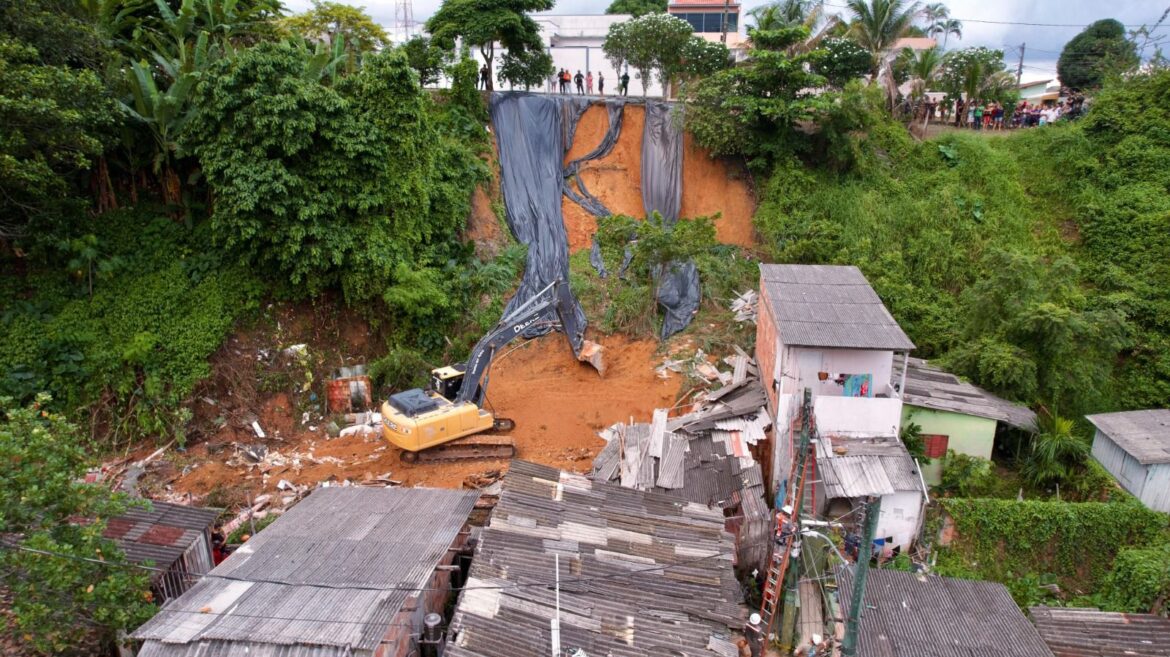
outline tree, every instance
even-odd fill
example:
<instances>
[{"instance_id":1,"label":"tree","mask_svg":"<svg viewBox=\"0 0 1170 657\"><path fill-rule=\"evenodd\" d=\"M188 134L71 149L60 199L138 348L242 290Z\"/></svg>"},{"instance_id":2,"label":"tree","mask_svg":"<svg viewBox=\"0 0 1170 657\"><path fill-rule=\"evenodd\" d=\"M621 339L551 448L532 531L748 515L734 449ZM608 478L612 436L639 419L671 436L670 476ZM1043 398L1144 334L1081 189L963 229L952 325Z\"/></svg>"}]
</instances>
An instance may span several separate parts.
<instances>
[{"instance_id":1,"label":"tree","mask_svg":"<svg viewBox=\"0 0 1170 657\"><path fill-rule=\"evenodd\" d=\"M859 78L871 71L872 65L872 55L851 38L831 37L823 40L820 45L821 55L814 61L813 70L826 78L829 85L839 89L851 80Z\"/></svg>"},{"instance_id":2,"label":"tree","mask_svg":"<svg viewBox=\"0 0 1170 657\"><path fill-rule=\"evenodd\" d=\"M936 36L940 34L944 37L943 48L945 50L950 35L954 35L958 38L962 39L962 22L957 19L951 18L947 18L932 24L930 30L931 36Z\"/></svg>"},{"instance_id":3,"label":"tree","mask_svg":"<svg viewBox=\"0 0 1170 657\"><path fill-rule=\"evenodd\" d=\"M776 0L768 4L757 7L749 11L749 15L755 20L756 29L764 31L773 30L785 27L807 26L811 31L823 16L824 6L824 0Z\"/></svg>"},{"instance_id":4,"label":"tree","mask_svg":"<svg viewBox=\"0 0 1170 657\"><path fill-rule=\"evenodd\" d=\"M0 114L0 205L0 236L11 238L29 234L29 223L38 223L40 231L77 213L84 203L76 192L79 175L94 164L112 135L118 118L116 105L97 74L87 65L101 66L102 48L81 21L70 21L65 13L58 16L59 25L39 33L36 27L53 20L39 20L53 3L31 3L18 10L0 4ZM69 34L78 42L96 48L91 54L73 50Z\"/></svg>"},{"instance_id":5,"label":"tree","mask_svg":"<svg viewBox=\"0 0 1170 657\"><path fill-rule=\"evenodd\" d=\"M908 48L904 49L901 56L906 60L910 77L914 82L911 94L916 98L921 97L925 94L940 68L943 60L943 55L940 48L936 47L916 52Z\"/></svg>"},{"instance_id":6,"label":"tree","mask_svg":"<svg viewBox=\"0 0 1170 657\"><path fill-rule=\"evenodd\" d=\"M1113 18L1095 21L1065 45L1057 62L1057 72L1062 84L1075 90L1087 90L1099 88L1108 73L1127 70L1137 65L1138 61L1135 45L1127 39L1124 26Z\"/></svg>"},{"instance_id":7,"label":"tree","mask_svg":"<svg viewBox=\"0 0 1170 657\"><path fill-rule=\"evenodd\" d=\"M1040 488L1056 485L1069 485L1089 455L1089 443L1074 433L1074 422L1070 419L1057 416L1046 411L1039 414L1039 432L1032 437L1030 449L1021 466L1021 474L1033 485Z\"/></svg>"},{"instance_id":8,"label":"tree","mask_svg":"<svg viewBox=\"0 0 1170 657\"><path fill-rule=\"evenodd\" d=\"M360 8L326 0L313 0L313 8L304 13L284 19L284 25L289 29L312 41L322 40L331 43L342 38L350 55L351 69L356 68L356 64L362 55L389 46L390 41L382 27Z\"/></svg>"},{"instance_id":9,"label":"tree","mask_svg":"<svg viewBox=\"0 0 1170 657\"><path fill-rule=\"evenodd\" d=\"M1008 105L1012 102L1012 93L1016 92L1013 84L1010 89L1002 89L1002 77L996 74L1006 71L1002 51L979 46L950 52L945 55L937 70L936 81L939 88L947 93L950 98L955 99L962 97L998 101Z\"/></svg>"},{"instance_id":10,"label":"tree","mask_svg":"<svg viewBox=\"0 0 1170 657\"><path fill-rule=\"evenodd\" d=\"M127 510L128 498L96 485L82 483L89 464L86 437L62 416L46 410L51 400L42 394L29 407L14 406L9 398L0 399L0 534L6 547L0 551L0 581L10 594L11 620L33 648L47 654L61 654L94 631L110 642L118 630L130 630L149 618L154 611L147 572L129 566L113 542L103 537L106 520Z\"/></svg>"},{"instance_id":11,"label":"tree","mask_svg":"<svg viewBox=\"0 0 1170 657\"><path fill-rule=\"evenodd\" d=\"M446 53L429 38L422 35L415 35L404 43L400 47L405 54L410 65L418 74L421 87L437 83L441 75L446 57Z\"/></svg>"},{"instance_id":12,"label":"tree","mask_svg":"<svg viewBox=\"0 0 1170 657\"><path fill-rule=\"evenodd\" d=\"M915 2L910 3L905 0L848 0L847 5L852 15L849 34L863 47L869 51L873 59L871 73L877 78L883 59L901 37L907 36L919 11L919 5Z\"/></svg>"},{"instance_id":13,"label":"tree","mask_svg":"<svg viewBox=\"0 0 1170 657\"><path fill-rule=\"evenodd\" d=\"M543 85L554 70L553 60L550 54L543 50L537 49L526 49L513 53L512 51L506 52L501 61L498 76L501 83L505 82L522 87L526 90Z\"/></svg>"},{"instance_id":14,"label":"tree","mask_svg":"<svg viewBox=\"0 0 1170 657\"><path fill-rule=\"evenodd\" d=\"M620 72L624 66L634 67L643 83L643 96L650 83L650 76L656 70L663 87L668 89L671 78L682 71L682 53L694 35L690 24L679 18L665 14L650 14L611 25L602 49L615 69Z\"/></svg>"},{"instance_id":15,"label":"tree","mask_svg":"<svg viewBox=\"0 0 1170 657\"><path fill-rule=\"evenodd\" d=\"M546 11L554 7L554 0L444 0L437 12L427 21L426 28L436 43L446 51L453 52L458 38L467 46L478 48L488 69L488 88L492 89L495 44L499 42L512 57L513 64L528 63L541 70L545 61L526 52L544 50L538 24L528 15L532 12ZM535 68L531 75L518 72L513 68L508 79L535 77ZM541 72L541 79L547 76L547 72Z\"/></svg>"},{"instance_id":16,"label":"tree","mask_svg":"<svg viewBox=\"0 0 1170 657\"><path fill-rule=\"evenodd\" d=\"M614 0L605 11L606 14L629 14L636 18L651 13L667 13L668 0Z\"/></svg>"},{"instance_id":17,"label":"tree","mask_svg":"<svg viewBox=\"0 0 1170 657\"><path fill-rule=\"evenodd\" d=\"M798 122L810 120L827 110L832 101L830 97L814 95L811 90L824 86L825 78L805 68L820 56L820 52L792 55L787 50L808 37L808 30L802 26L770 31L748 29L752 47L746 60L736 67L721 71L701 80L687 91L685 120L688 128L700 144L716 155L741 155L748 159L749 166L757 170L767 170L777 159L791 156L792 141L797 138L794 129Z\"/></svg>"},{"instance_id":18,"label":"tree","mask_svg":"<svg viewBox=\"0 0 1170 657\"><path fill-rule=\"evenodd\" d=\"M705 77L727 68L732 64L731 53L723 43L710 41L693 34L685 43L681 53L681 59L678 72L683 76L691 79Z\"/></svg>"}]
</instances>

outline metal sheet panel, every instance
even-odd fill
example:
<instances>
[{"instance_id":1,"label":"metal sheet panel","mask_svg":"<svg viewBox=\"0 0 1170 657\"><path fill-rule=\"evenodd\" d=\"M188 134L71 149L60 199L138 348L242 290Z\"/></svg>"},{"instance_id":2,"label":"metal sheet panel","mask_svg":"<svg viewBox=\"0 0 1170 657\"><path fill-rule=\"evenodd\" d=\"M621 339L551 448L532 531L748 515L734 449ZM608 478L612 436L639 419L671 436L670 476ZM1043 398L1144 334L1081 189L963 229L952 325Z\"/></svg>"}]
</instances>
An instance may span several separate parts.
<instances>
[{"instance_id":1,"label":"metal sheet panel","mask_svg":"<svg viewBox=\"0 0 1170 657\"><path fill-rule=\"evenodd\" d=\"M1129 454L1136 458L1141 464L1170 463L1170 409L1156 409L1108 413L1085 416L1088 420Z\"/></svg>"}]
</instances>

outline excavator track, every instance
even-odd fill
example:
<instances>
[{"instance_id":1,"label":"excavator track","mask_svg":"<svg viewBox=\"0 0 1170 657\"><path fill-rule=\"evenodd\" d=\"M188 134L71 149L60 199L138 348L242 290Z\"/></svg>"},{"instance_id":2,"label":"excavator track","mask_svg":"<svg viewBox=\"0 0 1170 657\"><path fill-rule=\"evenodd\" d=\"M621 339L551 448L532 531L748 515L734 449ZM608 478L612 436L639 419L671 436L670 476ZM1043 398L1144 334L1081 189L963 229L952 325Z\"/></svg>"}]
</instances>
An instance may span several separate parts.
<instances>
[{"instance_id":1,"label":"excavator track","mask_svg":"<svg viewBox=\"0 0 1170 657\"><path fill-rule=\"evenodd\" d=\"M419 452L402 451L401 456L402 460L409 463L420 462L424 463L455 460L490 459L511 459L515 453L515 442L510 436L481 434L454 440Z\"/></svg>"}]
</instances>

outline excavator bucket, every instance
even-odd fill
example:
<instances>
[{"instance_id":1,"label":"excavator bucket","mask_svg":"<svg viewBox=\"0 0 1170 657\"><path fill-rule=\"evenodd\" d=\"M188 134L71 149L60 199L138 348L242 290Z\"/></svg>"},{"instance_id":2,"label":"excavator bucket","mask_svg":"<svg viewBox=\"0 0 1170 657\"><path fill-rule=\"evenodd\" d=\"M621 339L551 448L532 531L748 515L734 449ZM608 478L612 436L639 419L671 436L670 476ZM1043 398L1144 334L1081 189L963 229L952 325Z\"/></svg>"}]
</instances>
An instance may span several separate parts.
<instances>
[{"instance_id":1,"label":"excavator bucket","mask_svg":"<svg viewBox=\"0 0 1170 657\"><path fill-rule=\"evenodd\" d=\"M603 347L598 343L585 339L577 356L580 361L588 363L598 371L602 377L605 373L605 367L603 357Z\"/></svg>"}]
</instances>

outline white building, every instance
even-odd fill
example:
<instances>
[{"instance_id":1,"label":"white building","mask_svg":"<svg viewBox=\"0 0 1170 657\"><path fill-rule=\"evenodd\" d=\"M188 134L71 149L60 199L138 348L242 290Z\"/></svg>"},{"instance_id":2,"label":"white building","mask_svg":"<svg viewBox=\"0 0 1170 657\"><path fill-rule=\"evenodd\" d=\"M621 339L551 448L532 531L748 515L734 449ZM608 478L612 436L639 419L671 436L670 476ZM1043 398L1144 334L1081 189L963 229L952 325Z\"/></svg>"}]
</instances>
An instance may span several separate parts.
<instances>
[{"instance_id":1,"label":"white building","mask_svg":"<svg viewBox=\"0 0 1170 657\"><path fill-rule=\"evenodd\" d=\"M805 388L811 390L817 440L816 455L818 471L842 470L841 485L834 490L827 478L815 495L820 497L815 510L832 514L831 497L847 497L853 501L868 494L882 496L883 506L877 536L895 538L895 544L905 547L920 527L925 491L918 467L899 440L907 359L900 358L895 369L895 354L907 355L914 347L858 268L850 266L798 265L761 265L760 304L757 325L756 356L775 419L769 474L773 492L785 489L799 435L799 411Z\"/></svg>"}]
</instances>

